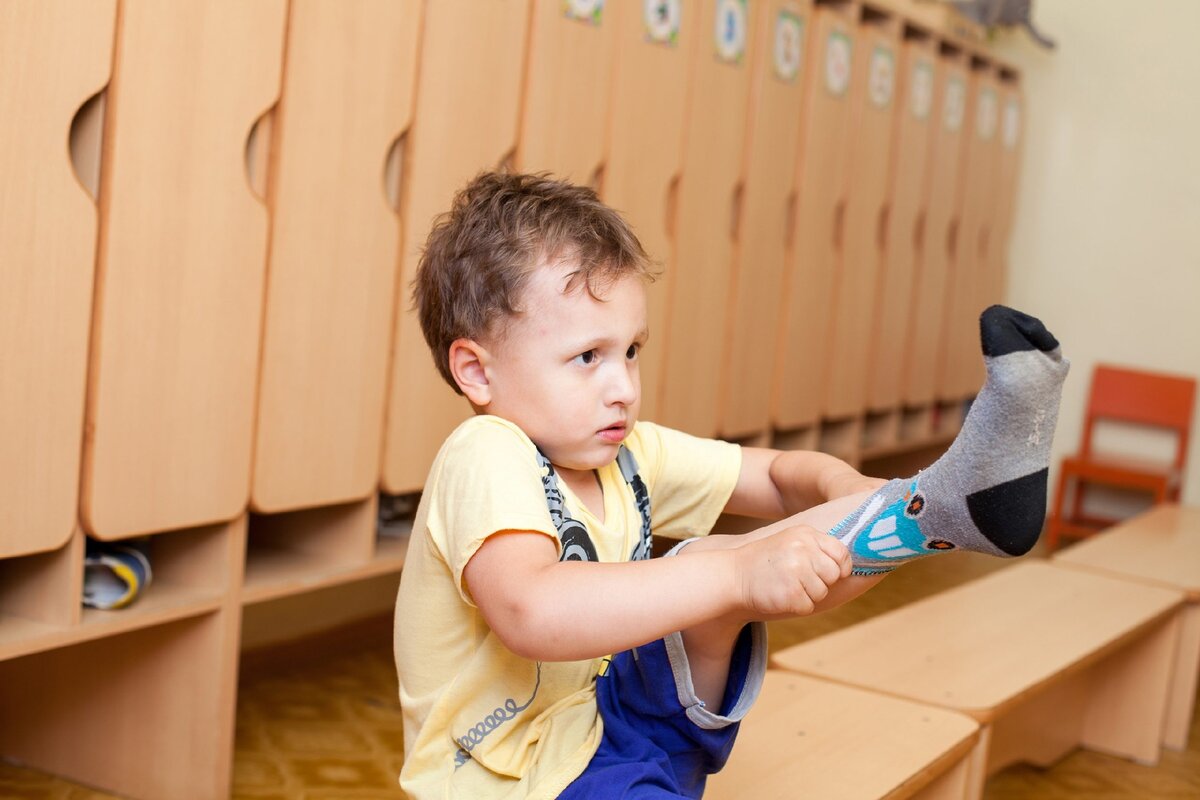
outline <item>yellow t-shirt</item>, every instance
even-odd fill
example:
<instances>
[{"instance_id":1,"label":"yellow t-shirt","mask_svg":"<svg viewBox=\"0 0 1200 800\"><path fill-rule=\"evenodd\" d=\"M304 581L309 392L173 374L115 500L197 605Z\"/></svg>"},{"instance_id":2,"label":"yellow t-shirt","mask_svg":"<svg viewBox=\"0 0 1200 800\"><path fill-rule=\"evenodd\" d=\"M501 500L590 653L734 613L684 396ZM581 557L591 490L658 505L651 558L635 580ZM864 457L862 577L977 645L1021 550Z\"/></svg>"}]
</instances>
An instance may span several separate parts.
<instances>
[{"instance_id":1,"label":"yellow t-shirt","mask_svg":"<svg viewBox=\"0 0 1200 800\"><path fill-rule=\"evenodd\" d=\"M601 728L593 685L604 659L575 662L534 662L513 654L494 635L463 587L462 573L469 559L490 535L507 529L539 532L559 542L547 506L534 444L516 425L494 416L476 416L461 424L445 442L432 467L416 517L397 599L394 645L404 719L405 758L400 784L413 800L517 798L554 798L581 773L600 744ZM742 464L738 445L702 439L641 421L626 440L650 496L654 533L679 538L707 534L733 491ZM615 461L598 471L604 497L604 524L600 523L561 480L559 484L568 513L587 527L601 562L627 561L639 539L641 520L631 489Z\"/></svg>"}]
</instances>

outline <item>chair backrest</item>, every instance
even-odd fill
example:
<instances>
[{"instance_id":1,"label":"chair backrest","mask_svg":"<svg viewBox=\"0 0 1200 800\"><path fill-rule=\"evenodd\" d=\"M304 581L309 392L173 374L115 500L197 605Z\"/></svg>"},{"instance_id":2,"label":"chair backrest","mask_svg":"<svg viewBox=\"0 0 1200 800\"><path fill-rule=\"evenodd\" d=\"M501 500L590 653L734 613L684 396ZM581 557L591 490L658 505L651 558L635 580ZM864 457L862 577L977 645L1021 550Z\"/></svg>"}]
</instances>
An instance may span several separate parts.
<instances>
[{"instance_id":1,"label":"chair backrest","mask_svg":"<svg viewBox=\"0 0 1200 800\"><path fill-rule=\"evenodd\" d=\"M1178 439L1174 466L1181 471L1186 457L1197 381L1193 378L1101 364L1096 366L1093 375L1084 427L1082 453L1090 456L1094 423L1102 419L1172 430Z\"/></svg>"}]
</instances>

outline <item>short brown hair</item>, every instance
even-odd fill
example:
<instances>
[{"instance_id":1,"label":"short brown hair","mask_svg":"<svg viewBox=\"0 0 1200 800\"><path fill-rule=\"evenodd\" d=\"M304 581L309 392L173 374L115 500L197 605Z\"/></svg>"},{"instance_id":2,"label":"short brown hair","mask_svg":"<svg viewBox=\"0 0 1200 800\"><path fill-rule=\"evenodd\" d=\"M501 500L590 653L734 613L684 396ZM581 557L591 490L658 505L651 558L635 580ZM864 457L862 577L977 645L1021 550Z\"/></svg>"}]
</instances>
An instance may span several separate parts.
<instances>
[{"instance_id":1,"label":"short brown hair","mask_svg":"<svg viewBox=\"0 0 1200 800\"><path fill-rule=\"evenodd\" d=\"M594 297L600 285L630 273L652 281L651 264L641 244L619 213L602 203L593 190L542 175L487 172L478 175L455 196L451 210L437 218L426 242L413 283L414 300L422 330L442 377L461 394L449 368L449 347L459 338L477 339L503 332L497 326L521 312L518 302L529 274L541 263L567 257L579 262L567 285L568 292L581 283Z\"/></svg>"}]
</instances>

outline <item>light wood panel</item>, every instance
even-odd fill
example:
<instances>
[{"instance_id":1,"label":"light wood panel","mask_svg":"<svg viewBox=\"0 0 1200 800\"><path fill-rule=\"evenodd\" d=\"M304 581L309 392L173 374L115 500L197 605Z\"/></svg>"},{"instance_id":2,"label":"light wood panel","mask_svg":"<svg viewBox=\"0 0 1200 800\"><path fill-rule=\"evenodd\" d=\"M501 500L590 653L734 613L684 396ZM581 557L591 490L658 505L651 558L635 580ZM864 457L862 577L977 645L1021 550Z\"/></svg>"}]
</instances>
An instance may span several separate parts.
<instances>
[{"instance_id":1,"label":"light wood panel","mask_svg":"<svg viewBox=\"0 0 1200 800\"><path fill-rule=\"evenodd\" d=\"M1004 301L1006 294L1006 278L1009 261L1009 249L1015 218L1023 139L1024 103L1017 75L1002 69L998 81L999 115L997 134L994 189L995 197L987 243L987 276L985 296L980 301L983 305Z\"/></svg>"},{"instance_id":2,"label":"light wood panel","mask_svg":"<svg viewBox=\"0 0 1200 800\"><path fill-rule=\"evenodd\" d=\"M600 179L607 134L606 124L617 30L613 11L600 2L591 3L592 13L586 13L589 3L564 3L557 0L534 0L527 48L519 142L516 157L516 167L523 172L550 172L575 183L597 185Z\"/></svg>"},{"instance_id":3,"label":"light wood panel","mask_svg":"<svg viewBox=\"0 0 1200 800\"><path fill-rule=\"evenodd\" d=\"M954 263L949 291L946 351L940 396L949 399L965 398L976 393L982 385L984 374L980 345L978 321L988 293L986 284L988 239L994 202L994 188L999 102L994 71L990 64L975 59L969 77L966 116L967 133L963 153L964 164L960 178L961 209L955 244Z\"/></svg>"},{"instance_id":4,"label":"light wood panel","mask_svg":"<svg viewBox=\"0 0 1200 800\"><path fill-rule=\"evenodd\" d=\"M719 434L732 438L759 434L769 429L771 384L787 253L794 229L795 178L805 74L812 9L810 1L771 0L756 20L751 59L752 71L743 172L745 180L737 225L733 279L730 285L730 317L726 332L720 393Z\"/></svg>"},{"instance_id":5,"label":"light wood panel","mask_svg":"<svg viewBox=\"0 0 1200 800\"><path fill-rule=\"evenodd\" d=\"M925 220L918 243L917 259L920 276L920 289L915 296L902 375L901 394L906 404L913 406L931 403L934 399L938 376L945 357L947 310L954 240L959 218L959 179L962 169L967 82L967 55L959 50L943 48L935 65L934 107L932 111L933 127L929 143L928 168L923 189Z\"/></svg>"},{"instance_id":6,"label":"light wood panel","mask_svg":"<svg viewBox=\"0 0 1200 800\"><path fill-rule=\"evenodd\" d=\"M640 358L642 393L641 418L656 419L659 406L660 380L667 355L667 302L675 275L677 183L681 169L686 87L692 45L704 35L698 0L669 0L664 4L608 3L604 14L613 14L617 37L608 125L608 148L601 197L625 216L652 260L664 271L647 292L650 339ZM660 5L665 17L655 19Z\"/></svg>"},{"instance_id":7,"label":"light wood panel","mask_svg":"<svg viewBox=\"0 0 1200 800\"><path fill-rule=\"evenodd\" d=\"M365 498L375 491L381 449L388 360L400 232L397 218L385 194L385 165L392 144L412 120L421 4L380 1L345 3L338 0L293 0L290 8L284 88L274 122L274 156L270 184L271 240L251 504L263 513Z\"/></svg>"},{"instance_id":8,"label":"light wood panel","mask_svg":"<svg viewBox=\"0 0 1200 800\"><path fill-rule=\"evenodd\" d=\"M0 303L0 442L0 558L53 550L68 542L76 523L87 355L90 325L97 223L96 207L75 175L65 146L76 111L109 80L116 1L51 0L35 3L0 4L0 147Z\"/></svg>"},{"instance_id":9,"label":"light wood panel","mask_svg":"<svg viewBox=\"0 0 1200 800\"><path fill-rule=\"evenodd\" d=\"M884 230L884 253L873 319L871 357L866 365L867 387L867 409L874 411L889 410L900 405L905 366L910 357L918 358L920 353L907 353L909 328L914 324L920 296L927 288L918 264L918 247L922 243L926 220L926 175L930 168L930 137L937 124L934 114L936 43L930 36L914 34L906 39L901 47L897 73L899 82L892 133L894 143L887 196L887 212Z\"/></svg>"},{"instance_id":10,"label":"light wood panel","mask_svg":"<svg viewBox=\"0 0 1200 800\"><path fill-rule=\"evenodd\" d=\"M878 798L963 798L965 789L965 759L978 737L978 724L964 715L782 671L768 669L761 696L741 724L737 744L724 769L709 778L704 796L710 800L774 800L801 796L847 800L874 800ZM940 787L935 784L942 775L957 786L957 792Z\"/></svg>"},{"instance_id":11,"label":"light wood panel","mask_svg":"<svg viewBox=\"0 0 1200 800\"><path fill-rule=\"evenodd\" d=\"M820 5L815 8L805 70L805 103L802 109L800 151L797 166L797 215L795 219L795 245L790 251L783 294L783 309L776 355L772 410L773 427L784 429L803 427L817 422L823 398L820 387L832 318L831 297L843 236L847 181L850 98L856 29L855 7L842 3Z\"/></svg>"},{"instance_id":12,"label":"light wood panel","mask_svg":"<svg viewBox=\"0 0 1200 800\"><path fill-rule=\"evenodd\" d=\"M512 0L479 3L468 0L448 0L425 5L416 105L407 144L401 201L402 239L381 483L385 490L396 494L420 490L442 440L470 413L469 405L444 382L435 367L411 303L411 285L421 251L435 216L448 210L455 193L479 171L496 168L511 157L516 146L522 60L528 31L528 1Z\"/></svg>"},{"instance_id":13,"label":"light wood panel","mask_svg":"<svg viewBox=\"0 0 1200 800\"><path fill-rule=\"evenodd\" d=\"M856 38L850 100L848 186L839 260L836 260L829 334L824 344L823 415L834 419L860 415L866 408L867 374L863 367L868 361L883 250L883 219L894 139L892 130L896 107L895 99L901 30L898 17L878 15L865 8Z\"/></svg>"},{"instance_id":14,"label":"light wood panel","mask_svg":"<svg viewBox=\"0 0 1200 800\"><path fill-rule=\"evenodd\" d=\"M703 437L717 434L721 374L718 360L727 340L727 325L730 318L729 292L733 274L733 257L744 167L744 149L751 71L751 33L762 10L761 4L744 4L735 0L702 0L698 9L699 32L689 73L689 99L683 136L683 163L679 188L674 273L669 284L668 322L657 347L667 347L657 417L665 424Z\"/></svg>"},{"instance_id":15,"label":"light wood panel","mask_svg":"<svg viewBox=\"0 0 1200 800\"><path fill-rule=\"evenodd\" d=\"M102 177L96 312L88 405L88 442L84 452L83 519L90 533L104 539L234 518L244 509L248 497L267 236L266 210L247 184L245 149L250 126L278 97L286 5L280 0L250 4L229 0L192 4L165 4L148 0L125 0L119 10L114 72L105 133L105 165Z\"/></svg>"},{"instance_id":16,"label":"light wood panel","mask_svg":"<svg viewBox=\"0 0 1200 800\"><path fill-rule=\"evenodd\" d=\"M1170 704L1163 732L1164 745L1185 750L1200 677L1200 508L1169 505L1161 505L1056 554L1052 559L1055 564L1086 569L1183 591L1189 600L1181 621L1181 638L1173 672Z\"/></svg>"}]
</instances>

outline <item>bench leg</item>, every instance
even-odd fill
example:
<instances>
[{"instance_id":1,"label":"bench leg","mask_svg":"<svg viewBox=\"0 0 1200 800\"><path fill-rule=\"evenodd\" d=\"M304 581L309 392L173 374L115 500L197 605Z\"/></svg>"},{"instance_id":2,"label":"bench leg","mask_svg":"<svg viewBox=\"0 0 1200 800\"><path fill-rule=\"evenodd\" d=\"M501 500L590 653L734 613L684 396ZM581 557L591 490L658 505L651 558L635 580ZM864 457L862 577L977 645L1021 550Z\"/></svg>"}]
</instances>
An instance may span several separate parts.
<instances>
[{"instance_id":1,"label":"bench leg","mask_svg":"<svg viewBox=\"0 0 1200 800\"><path fill-rule=\"evenodd\" d=\"M964 800L968 795L969 780L971 776L970 753L940 776L922 789L912 795L911 800Z\"/></svg>"},{"instance_id":2,"label":"bench leg","mask_svg":"<svg viewBox=\"0 0 1200 800\"><path fill-rule=\"evenodd\" d=\"M1195 706L1198 678L1200 674L1200 604L1193 603L1186 606L1181 613L1179 648L1173 673L1166 717L1163 730L1163 746L1182 751L1187 749L1188 735Z\"/></svg>"},{"instance_id":3,"label":"bench leg","mask_svg":"<svg viewBox=\"0 0 1200 800\"><path fill-rule=\"evenodd\" d=\"M966 790L963 796L965 800L982 800L984 787L988 774L988 759L994 727L988 723L981 726L979 739L974 747L964 760L966 767Z\"/></svg>"},{"instance_id":4,"label":"bench leg","mask_svg":"<svg viewBox=\"0 0 1200 800\"><path fill-rule=\"evenodd\" d=\"M1090 749L1130 758L1142 764L1157 764L1166 715L1168 695L1179 639L1180 616L1178 612L1144 636L1088 670L1091 683L1088 708L1084 718L1082 745Z\"/></svg>"},{"instance_id":5,"label":"bench leg","mask_svg":"<svg viewBox=\"0 0 1200 800\"><path fill-rule=\"evenodd\" d=\"M1014 706L1007 709L992 723L993 733L986 765L986 775L991 775L1015 763L1028 763L1042 767L1051 766L1080 745L1083 736L1084 718L1088 704L1089 678L1086 671L1061 680L1050 686L1023 698Z\"/></svg>"}]
</instances>

